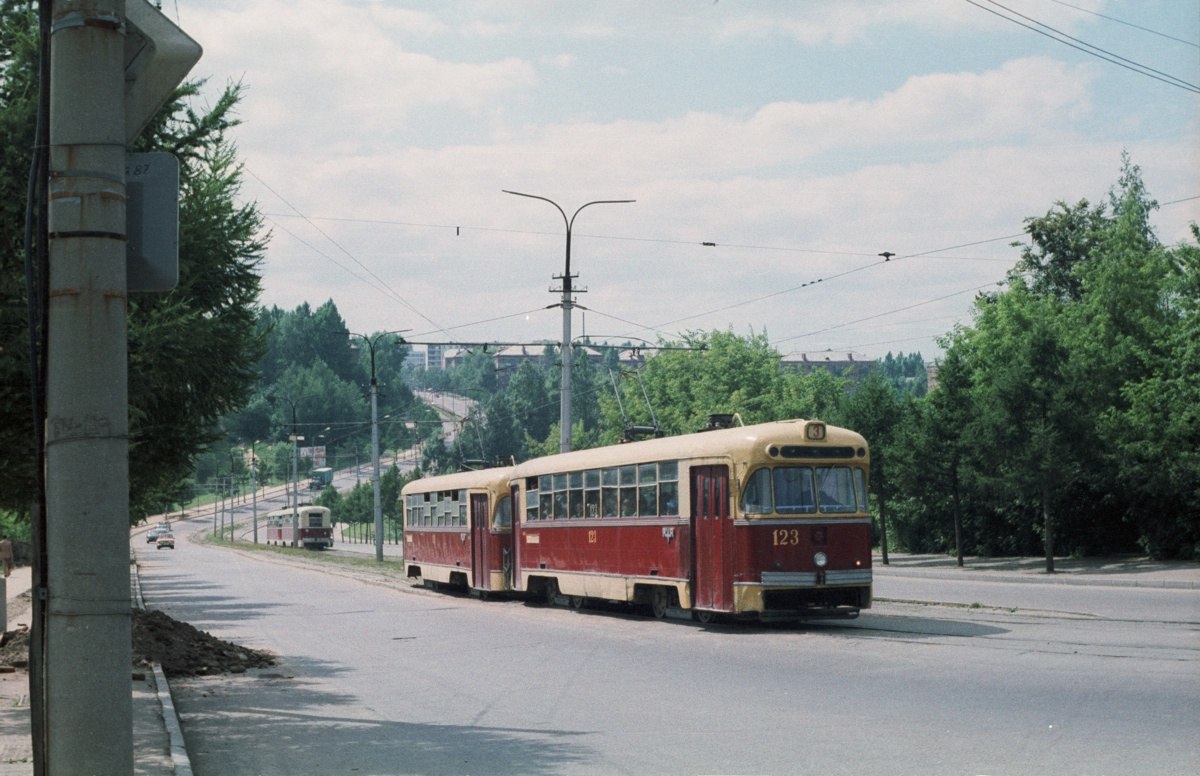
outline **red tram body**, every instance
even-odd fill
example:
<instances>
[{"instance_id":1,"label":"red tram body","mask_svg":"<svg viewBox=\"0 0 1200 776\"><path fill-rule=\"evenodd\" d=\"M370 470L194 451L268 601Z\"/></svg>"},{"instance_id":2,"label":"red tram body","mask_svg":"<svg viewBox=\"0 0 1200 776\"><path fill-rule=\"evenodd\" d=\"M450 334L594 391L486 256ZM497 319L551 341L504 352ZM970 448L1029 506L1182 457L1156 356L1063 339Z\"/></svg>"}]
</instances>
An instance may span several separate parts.
<instances>
[{"instance_id":1,"label":"red tram body","mask_svg":"<svg viewBox=\"0 0 1200 776\"><path fill-rule=\"evenodd\" d=\"M853 616L872 604L871 520L866 497L869 456L866 441L855 432L808 420L792 420L710 431L548 456L507 468L430 478L406 486L406 555L410 572L438 568L439 580L487 591L504 590L582 606L589 598L648 605L656 616L690 614L705 622L718 614L774 620ZM511 524L484 531L476 525L474 508L463 508L458 547L443 540L442 556L436 555L428 526L413 525L410 496L437 486L469 493L490 495L493 511L509 490ZM486 572L474 572L475 558L486 558Z\"/></svg>"},{"instance_id":2,"label":"red tram body","mask_svg":"<svg viewBox=\"0 0 1200 776\"><path fill-rule=\"evenodd\" d=\"M428 584L440 584L468 588L483 592L510 592L512 515L509 479L511 468L496 468L430 477L409 483L402 489L401 500L405 516L404 555L409 576L419 577Z\"/></svg>"},{"instance_id":3,"label":"red tram body","mask_svg":"<svg viewBox=\"0 0 1200 776\"><path fill-rule=\"evenodd\" d=\"M267 544L290 546L299 546L310 549L326 549L333 546L333 535L330 510L324 506L302 505L298 507L289 507L269 512L266 516L265 540ZM293 542L294 533L298 541Z\"/></svg>"}]
</instances>

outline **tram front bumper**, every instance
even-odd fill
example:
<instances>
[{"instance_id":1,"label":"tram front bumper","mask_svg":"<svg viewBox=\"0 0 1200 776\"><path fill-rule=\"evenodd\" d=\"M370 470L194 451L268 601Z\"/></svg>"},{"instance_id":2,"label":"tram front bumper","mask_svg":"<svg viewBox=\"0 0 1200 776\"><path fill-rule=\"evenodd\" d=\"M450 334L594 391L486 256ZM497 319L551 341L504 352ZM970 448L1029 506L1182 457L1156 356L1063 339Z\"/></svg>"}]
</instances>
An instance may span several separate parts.
<instances>
[{"instance_id":1,"label":"tram front bumper","mask_svg":"<svg viewBox=\"0 0 1200 776\"><path fill-rule=\"evenodd\" d=\"M763 619L854 617L860 609L870 608L872 601L872 572L869 568L868 569L826 570L814 572L762 572L760 583L736 583L734 587L734 612L740 614L759 613Z\"/></svg>"}]
</instances>

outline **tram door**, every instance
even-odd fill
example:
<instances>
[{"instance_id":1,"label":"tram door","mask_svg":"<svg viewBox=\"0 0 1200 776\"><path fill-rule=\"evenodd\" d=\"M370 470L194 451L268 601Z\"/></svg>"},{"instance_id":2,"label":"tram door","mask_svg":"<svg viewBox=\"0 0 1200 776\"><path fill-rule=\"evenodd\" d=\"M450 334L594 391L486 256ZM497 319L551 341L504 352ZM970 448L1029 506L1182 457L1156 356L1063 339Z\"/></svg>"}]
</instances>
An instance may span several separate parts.
<instances>
[{"instance_id":1,"label":"tram door","mask_svg":"<svg viewBox=\"0 0 1200 776\"><path fill-rule=\"evenodd\" d=\"M508 582L511 590L522 590L523 581L521 573L520 552L522 537L521 533L524 513L524 503L521 499L523 492L517 483L513 483L510 487L512 511L512 532L507 536L509 555L507 561L510 571L510 576Z\"/></svg>"},{"instance_id":2,"label":"tram door","mask_svg":"<svg viewBox=\"0 0 1200 776\"><path fill-rule=\"evenodd\" d=\"M472 536L472 586L477 589L490 590L489 556L490 530L490 517L488 507L488 494L472 493L470 497L470 520Z\"/></svg>"},{"instance_id":3,"label":"tram door","mask_svg":"<svg viewBox=\"0 0 1200 776\"><path fill-rule=\"evenodd\" d=\"M706 466L691 468L691 498L693 546L694 608L728 611L732 608L732 523L729 519L729 474L726 466Z\"/></svg>"}]
</instances>

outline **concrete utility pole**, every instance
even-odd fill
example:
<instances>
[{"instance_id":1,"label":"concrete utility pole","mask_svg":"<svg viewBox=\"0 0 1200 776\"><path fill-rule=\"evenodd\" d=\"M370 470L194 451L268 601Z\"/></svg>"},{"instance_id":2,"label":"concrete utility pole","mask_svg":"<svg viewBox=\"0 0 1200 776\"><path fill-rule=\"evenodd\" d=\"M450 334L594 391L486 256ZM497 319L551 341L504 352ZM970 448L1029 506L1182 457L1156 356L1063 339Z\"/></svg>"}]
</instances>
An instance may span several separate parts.
<instances>
[{"instance_id":1,"label":"concrete utility pole","mask_svg":"<svg viewBox=\"0 0 1200 776\"><path fill-rule=\"evenodd\" d=\"M566 230L565 270L562 276L561 305L563 311L561 357L560 412L560 452L568 452L572 449L571 432L572 366L571 337L571 311L574 305L572 281L577 275L573 276L570 269L571 257L571 239L574 218L586 207L597 204L622 204L635 202L635 200L602 200L588 202L580 206L569 219L564 211L555 201L540 196L508 190L501 190L505 193L546 201L555 207L563 217Z\"/></svg>"},{"instance_id":2,"label":"concrete utility pole","mask_svg":"<svg viewBox=\"0 0 1200 776\"><path fill-rule=\"evenodd\" d=\"M377 402L378 392L375 349L379 341L385 337L399 334L406 330L380 333L372 339L366 335L348 332L349 336L361 338L368 345L370 362L370 390L372 442L373 521L375 537L375 557L377 562L383 562L383 524L381 504L380 465Z\"/></svg>"},{"instance_id":3,"label":"concrete utility pole","mask_svg":"<svg viewBox=\"0 0 1200 776\"><path fill-rule=\"evenodd\" d=\"M47 582L43 717L48 737L42 764L46 773L132 773L131 611L129 581L129 523L125 149L124 0L54 1L51 55L49 215L49 269L46 422Z\"/></svg>"},{"instance_id":4,"label":"concrete utility pole","mask_svg":"<svg viewBox=\"0 0 1200 776\"><path fill-rule=\"evenodd\" d=\"M48 293L46 303L45 502L44 565L38 565L34 624L31 687L34 774L133 772L131 660L131 604L129 582L129 505L127 339L127 220L126 147L158 110L200 56L200 47L143 0L53 0L49 8L49 63L49 160L47 196Z\"/></svg>"}]
</instances>

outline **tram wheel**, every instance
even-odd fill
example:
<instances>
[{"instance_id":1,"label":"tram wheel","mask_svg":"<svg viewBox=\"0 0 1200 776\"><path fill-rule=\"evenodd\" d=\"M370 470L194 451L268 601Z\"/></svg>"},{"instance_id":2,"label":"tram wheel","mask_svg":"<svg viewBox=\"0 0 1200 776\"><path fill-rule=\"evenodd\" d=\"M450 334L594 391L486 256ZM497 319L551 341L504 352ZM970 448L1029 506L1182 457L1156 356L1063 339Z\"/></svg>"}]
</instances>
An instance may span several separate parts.
<instances>
[{"instance_id":1,"label":"tram wheel","mask_svg":"<svg viewBox=\"0 0 1200 776\"><path fill-rule=\"evenodd\" d=\"M584 608L586 604L586 598L583 596L569 596L569 606L575 610L580 610Z\"/></svg>"},{"instance_id":2,"label":"tram wheel","mask_svg":"<svg viewBox=\"0 0 1200 776\"><path fill-rule=\"evenodd\" d=\"M558 589L557 580L551 579L545 582L544 587L545 601L546 605L551 606L556 605L558 597Z\"/></svg>"},{"instance_id":3,"label":"tram wheel","mask_svg":"<svg viewBox=\"0 0 1200 776\"><path fill-rule=\"evenodd\" d=\"M658 619L664 619L672 603L670 592L666 587L654 587L651 592L651 610L654 617Z\"/></svg>"},{"instance_id":4,"label":"tram wheel","mask_svg":"<svg viewBox=\"0 0 1200 776\"><path fill-rule=\"evenodd\" d=\"M710 610L693 610L693 616L696 621L702 624L710 624L716 621L718 614Z\"/></svg>"}]
</instances>

